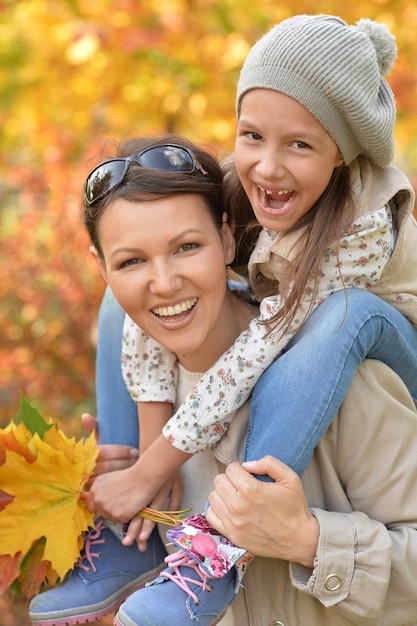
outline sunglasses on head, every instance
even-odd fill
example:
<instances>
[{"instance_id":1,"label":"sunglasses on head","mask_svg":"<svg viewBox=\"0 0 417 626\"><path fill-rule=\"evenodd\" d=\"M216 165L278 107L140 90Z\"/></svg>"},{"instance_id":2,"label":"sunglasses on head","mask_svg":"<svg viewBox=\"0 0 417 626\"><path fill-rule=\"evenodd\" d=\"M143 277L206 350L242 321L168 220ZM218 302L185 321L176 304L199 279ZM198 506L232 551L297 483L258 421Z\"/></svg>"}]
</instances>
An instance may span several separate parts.
<instances>
[{"instance_id":1,"label":"sunglasses on head","mask_svg":"<svg viewBox=\"0 0 417 626\"><path fill-rule=\"evenodd\" d=\"M92 204L103 197L123 181L131 164L135 163L145 168L169 172L192 173L197 170L204 175L208 175L194 154L189 149L173 144L150 147L135 155L127 157L110 159L96 166L88 176L85 183L84 192L84 200L87 205Z\"/></svg>"}]
</instances>

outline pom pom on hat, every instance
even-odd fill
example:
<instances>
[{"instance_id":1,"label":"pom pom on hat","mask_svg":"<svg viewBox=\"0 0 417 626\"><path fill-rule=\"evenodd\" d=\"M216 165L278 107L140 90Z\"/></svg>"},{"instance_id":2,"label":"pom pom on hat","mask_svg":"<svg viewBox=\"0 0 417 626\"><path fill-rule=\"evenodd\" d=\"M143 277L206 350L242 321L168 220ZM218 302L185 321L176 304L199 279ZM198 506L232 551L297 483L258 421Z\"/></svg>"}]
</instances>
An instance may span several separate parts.
<instances>
[{"instance_id":1,"label":"pom pom on hat","mask_svg":"<svg viewBox=\"0 0 417 626\"><path fill-rule=\"evenodd\" d=\"M395 39L386 26L367 19L360 19L356 26L349 26L339 17L328 15L297 15L281 22L255 44L248 54L241 71L237 92L237 111L244 94L252 89L263 88L282 92L300 102L324 127L338 146L347 165L360 154L366 155L379 166L385 166L392 160L394 152L394 140L393 135L396 113L393 93L384 78L391 70L397 55Z\"/></svg>"},{"instance_id":2,"label":"pom pom on hat","mask_svg":"<svg viewBox=\"0 0 417 626\"><path fill-rule=\"evenodd\" d=\"M397 56L397 47L395 41L395 37L390 33L385 25L378 23L366 18L363 18L358 21L356 25L357 30L362 32L368 35L375 48L377 56L377 62L382 76L388 75L392 69Z\"/></svg>"}]
</instances>

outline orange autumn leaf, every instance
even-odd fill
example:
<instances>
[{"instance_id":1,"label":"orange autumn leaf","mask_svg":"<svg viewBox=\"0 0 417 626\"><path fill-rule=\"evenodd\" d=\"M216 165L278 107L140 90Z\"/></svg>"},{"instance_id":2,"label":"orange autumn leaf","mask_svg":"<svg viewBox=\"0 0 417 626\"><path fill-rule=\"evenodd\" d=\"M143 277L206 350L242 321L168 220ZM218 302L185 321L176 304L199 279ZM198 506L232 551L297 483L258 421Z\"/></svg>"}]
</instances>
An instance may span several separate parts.
<instances>
[{"instance_id":1,"label":"orange autumn leaf","mask_svg":"<svg viewBox=\"0 0 417 626\"><path fill-rule=\"evenodd\" d=\"M48 581L48 586L52 586L56 584L58 577L57 573L51 568L50 562L42 559L45 542L45 537L36 542L26 556L20 563L20 591L29 599L36 595L44 581Z\"/></svg>"},{"instance_id":2,"label":"orange autumn leaf","mask_svg":"<svg viewBox=\"0 0 417 626\"><path fill-rule=\"evenodd\" d=\"M23 423L22 423L17 426L14 424L10 424L7 428L0 430L0 440L1 460L1 464L3 464L5 459L5 450L11 449L20 454L29 461L35 460L35 456L28 447L28 444L33 436Z\"/></svg>"},{"instance_id":3,"label":"orange autumn leaf","mask_svg":"<svg viewBox=\"0 0 417 626\"><path fill-rule=\"evenodd\" d=\"M19 575L20 569L20 564L22 560L22 555L19 553L13 556L7 555L0 555L0 595L4 593Z\"/></svg>"}]
</instances>

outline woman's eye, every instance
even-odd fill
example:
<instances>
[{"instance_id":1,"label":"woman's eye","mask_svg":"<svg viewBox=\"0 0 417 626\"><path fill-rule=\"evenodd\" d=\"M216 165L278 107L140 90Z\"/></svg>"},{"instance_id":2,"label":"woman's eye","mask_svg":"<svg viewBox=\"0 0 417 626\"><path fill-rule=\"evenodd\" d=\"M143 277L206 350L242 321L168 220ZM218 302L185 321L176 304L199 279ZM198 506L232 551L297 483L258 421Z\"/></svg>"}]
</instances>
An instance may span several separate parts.
<instances>
[{"instance_id":1,"label":"woman's eye","mask_svg":"<svg viewBox=\"0 0 417 626\"><path fill-rule=\"evenodd\" d=\"M127 267L136 265L142 263L142 262L140 259L136 258L131 258L133 259L128 259L128 260L121 263L120 266L121 269Z\"/></svg>"},{"instance_id":2,"label":"woman's eye","mask_svg":"<svg viewBox=\"0 0 417 626\"><path fill-rule=\"evenodd\" d=\"M177 252L187 252L191 250L195 249L199 247L199 244L193 243L184 243L186 244L182 244L177 250Z\"/></svg>"}]
</instances>

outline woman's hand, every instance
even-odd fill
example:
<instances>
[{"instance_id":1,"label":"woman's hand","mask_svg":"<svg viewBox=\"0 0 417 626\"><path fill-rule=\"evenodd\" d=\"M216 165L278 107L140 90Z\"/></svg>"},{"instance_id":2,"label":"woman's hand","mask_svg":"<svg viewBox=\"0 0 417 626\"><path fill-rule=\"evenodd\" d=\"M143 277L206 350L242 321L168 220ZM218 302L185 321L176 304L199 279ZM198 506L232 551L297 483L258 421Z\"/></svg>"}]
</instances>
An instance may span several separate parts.
<instances>
[{"instance_id":1,"label":"woman's hand","mask_svg":"<svg viewBox=\"0 0 417 626\"><path fill-rule=\"evenodd\" d=\"M310 513L300 478L289 467L274 457L266 456L258 461L243 464L233 463L226 468L226 472L217 476L214 482L215 488L208 497L210 505L207 514L207 521L221 533L229 538L236 545L244 547L255 555L286 560L299 563L312 569L316 553L319 535L319 526L315 517ZM250 474L269 475L275 482L262 482L255 478Z\"/></svg>"},{"instance_id":2,"label":"woman's hand","mask_svg":"<svg viewBox=\"0 0 417 626\"><path fill-rule=\"evenodd\" d=\"M137 460L139 456L139 452L138 449L125 445L117 444L103 444L99 446L99 451L93 476L95 477L106 473L126 469L132 466Z\"/></svg>"},{"instance_id":3,"label":"woman's hand","mask_svg":"<svg viewBox=\"0 0 417 626\"><path fill-rule=\"evenodd\" d=\"M119 444L103 444L99 446L99 453L93 474L86 488L89 489L95 477L108 472L125 469L132 466L137 460L139 455L139 449L130 446ZM89 433L95 433L98 440L98 422L96 418L89 414L85 413L81 417L82 424L85 430Z\"/></svg>"}]
</instances>

